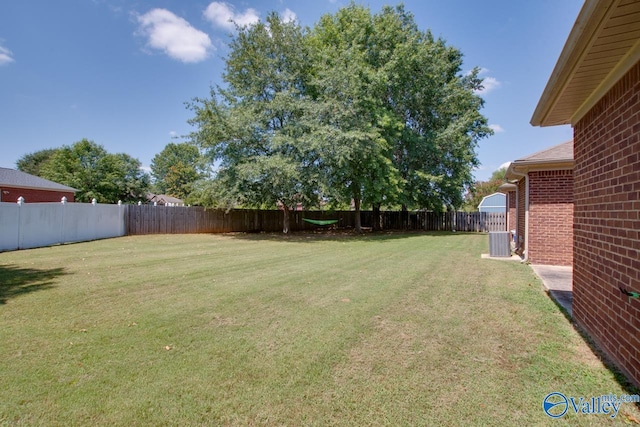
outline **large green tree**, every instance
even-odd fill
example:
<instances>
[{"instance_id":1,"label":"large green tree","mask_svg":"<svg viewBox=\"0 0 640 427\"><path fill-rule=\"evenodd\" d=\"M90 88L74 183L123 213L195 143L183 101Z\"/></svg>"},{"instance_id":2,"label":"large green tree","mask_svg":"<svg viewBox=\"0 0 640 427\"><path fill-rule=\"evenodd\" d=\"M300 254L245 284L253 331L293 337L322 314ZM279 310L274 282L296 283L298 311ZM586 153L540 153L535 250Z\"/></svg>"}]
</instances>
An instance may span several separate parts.
<instances>
[{"instance_id":1,"label":"large green tree","mask_svg":"<svg viewBox=\"0 0 640 427\"><path fill-rule=\"evenodd\" d=\"M322 173L327 182L326 196L344 203L352 202L358 214L363 203L372 204L382 200L392 202L401 190L398 171L391 161L392 147L386 134L387 128L393 126L384 107L381 88L384 82L370 57L372 50L377 50L375 30L370 12L366 9L352 4L349 8L342 8L336 15L324 15L310 34L309 41L312 51L313 76L310 93L314 102L314 109L310 109L310 121L317 125L312 127L312 135L322 159ZM356 214L355 230L360 231L360 215Z\"/></svg>"},{"instance_id":2,"label":"large green tree","mask_svg":"<svg viewBox=\"0 0 640 427\"><path fill-rule=\"evenodd\" d=\"M124 153L112 154L108 153L104 147L86 139L82 139L74 144L57 149L48 161L42 166L40 176L77 189L76 200L80 202L89 202L94 198L101 203L132 202L144 200L149 186L149 176L141 170L139 161Z\"/></svg>"},{"instance_id":3,"label":"large green tree","mask_svg":"<svg viewBox=\"0 0 640 427\"><path fill-rule=\"evenodd\" d=\"M372 15L369 9L353 3L335 14L323 16L311 33L314 56L313 99L328 107L329 114L315 114L320 118L324 118L332 132L327 132L325 158L331 166L328 175L334 179L332 189L353 200L357 210L362 202L372 205L375 211L384 205L389 206L400 204L403 208L439 210L461 206L463 188L472 184L472 170L478 163L475 151L479 140L491 133L486 120L480 113L483 103L477 92L481 85L477 68L466 74L462 73L462 54L431 34L419 30L412 15L399 6L395 8L385 7L380 13ZM337 141L340 148L330 147Z\"/></svg>"},{"instance_id":4,"label":"large green tree","mask_svg":"<svg viewBox=\"0 0 640 427\"><path fill-rule=\"evenodd\" d=\"M313 153L303 144L304 131L300 119L304 106L309 63L303 42L303 31L296 23L283 21L273 12L261 23L238 29L238 35L232 40L223 78L227 88L212 88L210 99L197 99L190 105L196 115L190 122L199 127L192 135L193 142L206 150L211 159L219 164L215 179L226 191L217 200L220 204L281 208L284 216L284 232L289 232L289 209L301 201L309 205L317 202L318 197L313 195L314 183Z\"/></svg>"},{"instance_id":5,"label":"large green tree","mask_svg":"<svg viewBox=\"0 0 640 427\"><path fill-rule=\"evenodd\" d=\"M480 112L484 102L477 94L482 85L477 69L463 74L461 53L430 34L419 30L412 15L401 6L385 8L373 16L368 8L352 3L336 13L323 16L313 29L306 31L294 23L285 23L272 13L263 24L242 28L233 40L224 78L228 87L213 89L210 98L197 100L192 107L197 116L190 122L199 128L192 136L221 166L216 178L226 194L237 203L253 205L276 204L287 207L304 200L309 204L320 200L342 204L352 202L358 212L363 204L378 210L382 207L401 206L405 209L441 210L461 206L463 189L472 184L472 170L478 163L476 152L478 141L492 132Z\"/></svg>"},{"instance_id":6,"label":"large green tree","mask_svg":"<svg viewBox=\"0 0 640 427\"><path fill-rule=\"evenodd\" d=\"M380 61L383 77L386 82L383 95L385 106L395 125L402 128L397 137L392 136L394 165L399 169L404 183L401 199L402 205L413 209L439 210L450 207L459 207L462 202L462 190L473 183L472 171L478 164L476 149L479 140L491 134L486 118L479 113L484 102L476 93L482 87L477 68L468 73L462 73L462 52L448 45L443 39L435 39L429 31L423 32L418 29L412 15L399 6L395 8L386 7L374 19L377 35L383 35L376 60Z\"/></svg>"},{"instance_id":7,"label":"large green tree","mask_svg":"<svg viewBox=\"0 0 640 427\"><path fill-rule=\"evenodd\" d=\"M198 148L192 144L186 143L168 143L164 149L153 158L150 167L153 180L153 189L156 193L165 194L184 199L190 194L193 189L194 184L204 176L204 166L202 157Z\"/></svg>"}]
</instances>

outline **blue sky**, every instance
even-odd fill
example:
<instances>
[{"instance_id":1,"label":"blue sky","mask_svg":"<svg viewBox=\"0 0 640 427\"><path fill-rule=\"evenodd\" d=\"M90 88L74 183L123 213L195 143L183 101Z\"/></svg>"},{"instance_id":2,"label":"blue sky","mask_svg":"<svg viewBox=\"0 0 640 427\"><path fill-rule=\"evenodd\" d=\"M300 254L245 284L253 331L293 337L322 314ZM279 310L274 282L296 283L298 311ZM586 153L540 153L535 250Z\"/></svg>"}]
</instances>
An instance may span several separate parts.
<instances>
[{"instance_id":1,"label":"blue sky","mask_svg":"<svg viewBox=\"0 0 640 427\"><path fill-rule=\"evenodd\" d=\"M91 139L113 153L124 152L140 160L146 168L168 142L176 142L193 129L186 122L192 115L184 104L195 97L207 97L211 85L220 84L229 37L234 28L228 24L229 17L241 23L250 23L275 11L306 26L313 26L323 14L333 13L349 2L337 0L296 1L290 0L213 2L206 0L33 0L29 1L4 1L0 6L0 167L14 168L20 156L42 149L69 145L83 138ZM428 29L464 54L464 72L476 66L482 68L486 89L482 95L486 102L483 112L496 134L481 141L478 152L482 164L475 174L477 179L485 180L504 163L571 139L571 127L533 128L529 121L582 5L583 0L541 0L531 1L497 0L406 0L403 5L413 14L421 30ZM385 1L358 2L377 12L384 5L399 4Z\"/></svg>"}]
</instances>

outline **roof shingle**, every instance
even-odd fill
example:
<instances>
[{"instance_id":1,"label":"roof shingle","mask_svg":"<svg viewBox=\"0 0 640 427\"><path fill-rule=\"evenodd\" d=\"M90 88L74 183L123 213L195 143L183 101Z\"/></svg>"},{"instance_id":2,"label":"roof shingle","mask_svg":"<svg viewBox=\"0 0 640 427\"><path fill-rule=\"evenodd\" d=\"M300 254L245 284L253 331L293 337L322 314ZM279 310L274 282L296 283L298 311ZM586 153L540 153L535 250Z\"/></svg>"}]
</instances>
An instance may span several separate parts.
<instances>
[{"instance_id":1,"label":"roof shingle","mask_svg":"<svg viewBox=\"0 0 640 427\"><path fill-rule=\"evenodd\" d=\"M54 191L76 192L77 189L35 176L27 173L12 169L0 167L0 186L23 188L38 189Z\"/></svg>"},{"instance_id":2,"label":"roof shingle","mask_svg":"<svg viewBox=\"0 0 640 427\"><path fill-rule=\"evenodd\" d=\"M573 140L571 140L552 147L539 151L514 162L532 162L555 161L572 160L574 159L573 152Z\"/></svg>"}]
</instances>

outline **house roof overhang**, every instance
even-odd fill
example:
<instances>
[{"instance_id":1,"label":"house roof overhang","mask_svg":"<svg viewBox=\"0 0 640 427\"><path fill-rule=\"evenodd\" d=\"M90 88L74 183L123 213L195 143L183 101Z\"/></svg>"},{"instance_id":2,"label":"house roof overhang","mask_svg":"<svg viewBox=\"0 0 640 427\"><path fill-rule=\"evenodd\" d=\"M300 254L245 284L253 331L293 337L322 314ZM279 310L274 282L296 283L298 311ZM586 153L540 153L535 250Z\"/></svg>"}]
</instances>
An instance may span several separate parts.
<instances>
[{"instance_id":1,"label":"house roof overhang","mask_svg":"<svg viewBox=\"0 0 640 427\"><path fill-rule=\"evenodd\" d=\"M531 119L531 124L535 126L548 126L568 124L575 125L616 82L634 65L640 60L640 0L586 0L573 27Z\"/></svg>"}]
</instances>

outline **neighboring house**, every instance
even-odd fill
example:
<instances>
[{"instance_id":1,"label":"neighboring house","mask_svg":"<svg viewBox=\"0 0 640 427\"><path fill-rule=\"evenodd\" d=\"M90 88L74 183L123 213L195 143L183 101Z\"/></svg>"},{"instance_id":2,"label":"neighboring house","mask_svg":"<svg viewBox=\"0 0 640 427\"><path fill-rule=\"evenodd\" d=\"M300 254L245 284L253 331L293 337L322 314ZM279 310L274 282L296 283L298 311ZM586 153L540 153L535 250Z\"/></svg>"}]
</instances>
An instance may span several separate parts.
<instances>
[{"instance_id":1,"label":"neighboring house","mask_svg":"<svg viewBox=\"0 0 640 427\"><path fill-rule=\"evenodd\" d=\"M506 195L502 193L494 193L484 197L478 206L479 212L494 213L500 213L505 212L506 206Z\"/></svg>"},{"instance_id":2,"label":"neighboring house","mask_svg":"<svg viewBox=\"0 0 640 427\"><path fill-rule=\"evenodd\" d=\"M574 171L574 219L573 318L632 380L640 387L640 299L629 297L624 291L640 291L640 1L600 0L586 0L542 95L531 121L532 126L547 126L569 124L573 127L575 164Z\"/></svg>"},{"instance_id":3,"label":"neighboring house","mask_svg":"<svg viewBox=\"0 0 640 427\"><path fill-rule=\"evenodd\" d=\"M149 193L147 196L147 200L151 203L156 203L157 205L168 206L184 206L184 200L172 196L166 195L158 195Z\"/></svg>"},{"instance_id":4,"label":"neighboring house","mask_svg":"<svg viewBox=\"0 0 640 427\"><path fill-rule=\"evenodd\" d=\"M516 186L515 196L516 214L516 235L515 240L516 252L533 264L572 266L573 258L573 142L568 141L514 161L510 163L504 177Z\"/></svg>"},{"instance_id":5,"label":"neighboring house","mask_svg":"<svg viewBox=\"0 0 640 427\"><path fill-rule=\"evenodd\" d=\"M66 196L68 202L74 202L76 189L23 172L17 170L5 168L0 168L0 202L17 202L19 197L23 197L25 203L46 202L60 202Z\"/></svg>"}]
</instances>

